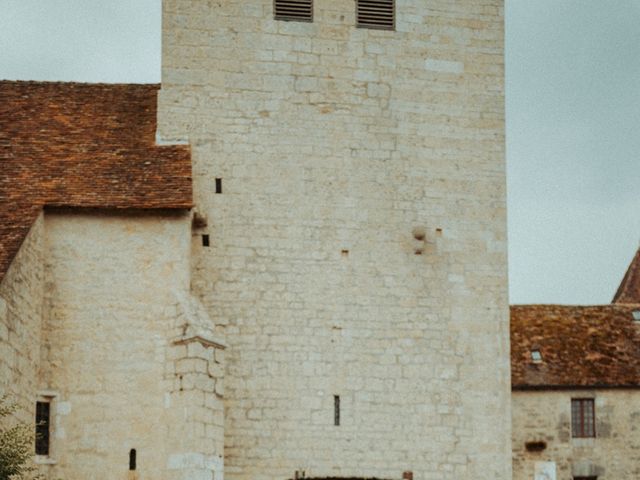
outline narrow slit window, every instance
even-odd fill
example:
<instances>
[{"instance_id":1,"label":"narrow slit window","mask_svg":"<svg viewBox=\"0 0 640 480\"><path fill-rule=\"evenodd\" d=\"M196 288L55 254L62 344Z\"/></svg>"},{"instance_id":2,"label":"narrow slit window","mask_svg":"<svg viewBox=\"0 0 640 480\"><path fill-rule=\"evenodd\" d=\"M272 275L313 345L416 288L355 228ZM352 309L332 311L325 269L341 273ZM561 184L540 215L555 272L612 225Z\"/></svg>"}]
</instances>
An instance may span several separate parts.
<instances>
[{"instance_id":1,"label":"narrow slit window","mask_svg":"<svg viewBox=\"0 0 640 480\"><path fill-rule=\"evenodd\" d=\"M135 471L137 467L137 454L136 449L131 449L129 453L129 470L131 471Z\"/></svg>"},{"instance_id":2,"label":"narrow slit window","mask_svg":"<svg viewBox=\"0 0 640 480\"><path fill-rule=\"evenodd\" d=\"M340 423L340 397L336 395L335 397L334 395L334 425L339 427Z\"/></svg>"},{"instance_id":3,"label":"narrow slit window","mask_svg":"<svg viewBox=\"0 0 640 480\"><path fill-rule=\"evenodd\" d=\"M222 194L222 178L216 178L215 181L215 193L218 194Z\"/></svg>"},{"instance_id":4,"label":"narrow slit window","mask_svg":"<svg viewBox=\"0 0 640 480\"><path fill-rule=\"evenodd\" d=\"M36 402L36 428L35 451L36 455L49 456L50 430L50 402L40 402Z\"/></svg>"},{"instance_id":5,"label":"narrow slit window","mask_svg":"<svg viewBox=\"0 0 640 480\"><path fill-rule=\"evenodd\" d=\"M274 18L277 20L290 21L313 22L313 0L274 0Z\"/></svg>"},{"instance_id":6,"label":"narrow slit window","mask_svg":"<svg viewBox=\"0 0 640 480\"><path fill-rule=\"evenodd\" d=\"M210 245L210 238L208 234L203 234L202 237L202 243L203 247L209 247Z\"/></svg>"},{"instance_id":7,"label":"narrow slit window","mask_svg":"<svg viewBox=\"0 0 640 480\"><path fill-rule=\"evenodd\" d=\"M572 438L588 438L595 437L595 416L594 399L581 399L571 399Z\"/></svg>"},{"instance_id":8,"label":"narrow slit window","mask_svg":"<svg viewBox=\"0 0 640 480\"><path fill-rule=\"evenodd\" d=\"M361 28L391 30L395 30L395 0L356 0L356 13L357 27Z\"/></svg>"}]
</instances>

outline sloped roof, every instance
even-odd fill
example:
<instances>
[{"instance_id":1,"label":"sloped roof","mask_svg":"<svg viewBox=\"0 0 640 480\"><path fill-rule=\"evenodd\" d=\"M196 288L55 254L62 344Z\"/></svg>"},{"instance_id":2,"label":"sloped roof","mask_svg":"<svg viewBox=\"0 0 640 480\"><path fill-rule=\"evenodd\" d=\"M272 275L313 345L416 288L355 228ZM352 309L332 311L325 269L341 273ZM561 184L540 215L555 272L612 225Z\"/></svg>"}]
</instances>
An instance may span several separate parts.
<instances>
[{"instance_id":1,"label":"sloped roof","mask_svg":"<svg viewBox=\"0 0 640 480\"><path fill-rule=\"evenodd\" d=\"M640 303L640 247L634 257L612 301L614 303Z\"/></svg>"},{"instance_id":2,"label":"sloped roof","mask_svg":"<svg viewBox=\"0 0 640 480\"><path fill-rule=\"evenodd\" d=\"M157 85L56 83L0 81L0 282L30 228L43 206L121 209L183 209L192 207L192 190L190 152L188 146L157 146L155 142Z\"/></svg>"},{"instance_id":3,"label":"sloped roof","mask_svg":"<svg viewBox=\"0 0 640 480\"><path fill-rule=\"evenodd\" d=\"M640 325L634 324L632 312L640 309L640 305L621 305L587 306L530 305L511 306L511 349L512 389L520 389L588 387L640 387ZM539 350L542 356L542 363L533 363L531 355L532 350Z\"/></svg>"}]
</instances>

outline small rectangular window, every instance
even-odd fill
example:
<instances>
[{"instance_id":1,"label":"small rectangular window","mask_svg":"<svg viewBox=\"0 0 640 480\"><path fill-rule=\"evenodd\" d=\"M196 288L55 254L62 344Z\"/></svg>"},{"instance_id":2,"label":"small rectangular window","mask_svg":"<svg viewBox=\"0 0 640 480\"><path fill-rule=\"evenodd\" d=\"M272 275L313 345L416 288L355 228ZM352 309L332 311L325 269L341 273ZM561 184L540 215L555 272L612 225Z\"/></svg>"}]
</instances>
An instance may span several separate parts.
<instances>
[{"instance_id":1,"label":"small rectangular window","mask_svg":"<svg viewBox=\"0 0 640 480\"><path fill-rule=\"evenodd\" d=\"M340 423L340 397L336 395L335 397L334 395L334 425L339 427Z\"/></svg>"},{"instance_id":2,"label":"small rectangular window","mask_svg":"<svg viewBox=\"0 0 640 480\"><path fill-rule=\"evenodd\" d=\"M274 0L274 17L276 20L313 22L313 0Z\"/></svg>"},{"instance_id":3,"label":"small rectangular window","mask_svg":"<svg viewBox=\"0 0 640 480\"><path fill-rule=\"evenodd\" d=\"M586 438L595 437L595 416L594 399L586 399L571 399L571 406L572 432L572 437L577 438Z\"/></svg>"},{"instance_id":4,"label":"small rectangular window","mask_svg":"<svg viewBox=\"0 0 640 480\"><path fill-rule=\"evenodd\" d=\"M540 350L532 350L531 353L531 361L534 363L541 363L542 361L542 356Z\"/></svg>"},{"instance_id":5,"label":"small rectangular window","mask_svg":"<svg viewBox=\"0 0 640 480\"><path fill-rule=\"evenodd\" d=\"M36 428L35 453L39 455L49 456L50 423L50 402L42 402L38 401L36 404Z\"/></svg>"},{"instance_id":6,"label":"small rectangular window","mask_svg":"<svg viewBox=\"0 0 640 480\"><path fill-rule=\"evenodd\" d=\"M137 454L136 449L131 449L129 453L129 470L131 471L135 471L137 467Z\"/></svg>"},{"instance_id":7,"label":"small rectangular window","mask_svg":"<svg viewBox=\"0 0 640 480\"><path fill-rule=\"evenodd\" d=\"M592 476L588 477L573 477L573 480L597 480L598 477L596 476Z\"/></svg>"},{"instance_id":8,"label":"small rectangular window","mask_svg":"<svg viewBox=\"0 0 640 480\"><path fill-rule=\"evenodd\" d=\"M222 194L222 178L215 178L215 193L218 194Z\"/></svg>"},{"instance_id":9,"label":"small rectangular window","mask_svg":"<svg viewBox=\"0 0 640 480\"><path fill-rule=\"evenodd\" d=\"M356 19L357 27L362 28L394 30L395 26L395 0L356 0Z\"/></svg>"}]
</instances>

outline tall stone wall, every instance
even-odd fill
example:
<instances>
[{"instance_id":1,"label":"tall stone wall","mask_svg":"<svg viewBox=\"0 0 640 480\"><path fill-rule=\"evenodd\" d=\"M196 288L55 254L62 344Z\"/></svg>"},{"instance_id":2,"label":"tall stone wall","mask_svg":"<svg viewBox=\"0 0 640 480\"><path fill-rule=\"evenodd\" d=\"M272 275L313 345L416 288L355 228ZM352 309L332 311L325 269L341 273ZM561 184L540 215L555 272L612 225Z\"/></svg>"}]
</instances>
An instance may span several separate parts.
<instances>
[{"instance_id":1,"label":"tall stone wall","mask_svg":"<svg viewBox=\"0 0 640 480\"><path fill-rule=\"evenodd\" d=\"M209 222L198 233L211 236L209 248L195 237L192 285L228 343L225 385L225 471L228 479L273 480L291 478L297 470L309 477L340 476L399 478L403 471L414 471L415 478L444 480L466 478L506 480L510 475L510 423L504 153L503 72L503 13L501 0L432 1L398 0L396 31L355 29L354 3L341 0L316 0L313 24L273 21L273 0L164 1L163 82L159 98L159 140L191 143L197 210ZM335 396L340 396L340 426L333 425Z\"/></svg>"},{"instance_id":2,"label":"tall stone wall","mask_svg":"<svg viewBox=\"0 0 640 480\"><path fill-rule=\"evenodd\" d=\"M16 417L21 421L33 423L35 416L35 401L39 386L39 377L41 334L41 322L43 306L45 280L43 258L44 239L42 214L32 227L0 285L0 397L6 395L8 403L15 403L19 408L16 412Z\"/></svg>"},{"instance_id":3,"label":"tall stone wall","mask_svg":"<svg viewBox=\"0 0 640 480\"><path fill-rule=\"evenodd\" d=\"M45 216L47 247L46 252L47 284L45 326L47 353L43 378L52 396L53 427L51 444L49 478L79 479L212 479L221 455L219 427L222 405L215 392L215 378L206 371L216 363L214 349L185 334L194 329L194 314L189 295L190 216L185 213L172 215L76 213L57 212ZM130 471L129 457L131 448L136 450L136 471Z\"/></svg>"},{"instance_id":4,"label":"tall stone wall","mask_svg":"<svg viewBox=\"0 0 640 480\"><path fill-rule=\"evenodd\" d=\"M554 462L557 480L571 480L575 477L596 477L600 480L640 478L640 431L637 425L640 418L640 393L636 390L581 390L569 391L513 392L512 412L513 416L513 480L534 480L537 465ZM591 398L595 399L596 438L571 438L571 398ZM544 442L545 448L540 451L530 451L525 447L527 442Z\"/></svg>"}]
</instances>

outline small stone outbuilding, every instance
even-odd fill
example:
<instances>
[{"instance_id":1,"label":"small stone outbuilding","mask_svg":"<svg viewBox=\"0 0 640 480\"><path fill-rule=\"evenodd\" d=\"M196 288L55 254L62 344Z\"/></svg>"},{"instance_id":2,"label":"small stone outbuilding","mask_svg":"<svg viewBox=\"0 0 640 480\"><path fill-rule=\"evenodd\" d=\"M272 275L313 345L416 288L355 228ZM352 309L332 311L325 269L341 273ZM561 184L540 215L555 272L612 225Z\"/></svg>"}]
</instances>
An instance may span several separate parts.
<instances>
[{"instance_id":1,"label":"small stone outbuilding","mask_svg":"<svg viewBox=\"0 0 640 480\"><path fill-rule=\"evenodd\" d=\"M511 337L513 448L513 480L607 480L640 478L640 249L635 256L611 304L595 306L523 305L511 306Z\"/></svg>"}]
</instances>

